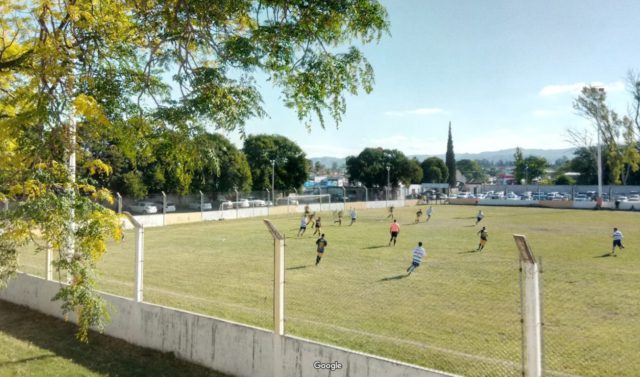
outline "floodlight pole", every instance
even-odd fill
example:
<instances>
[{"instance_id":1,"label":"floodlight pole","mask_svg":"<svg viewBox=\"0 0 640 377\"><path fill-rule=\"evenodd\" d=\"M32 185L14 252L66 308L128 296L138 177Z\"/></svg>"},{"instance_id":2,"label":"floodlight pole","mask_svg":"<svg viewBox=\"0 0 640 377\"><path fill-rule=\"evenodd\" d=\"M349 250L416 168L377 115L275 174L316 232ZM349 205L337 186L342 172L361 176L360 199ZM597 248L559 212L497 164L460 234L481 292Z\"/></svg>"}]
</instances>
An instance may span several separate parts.
<instances>
[{"instance_id":1,"label":"floodlight pole","mask_svg":"<svg viewBox=\"0 0 640 377\"><path fill-rule=\"evenodd\" d=\"M523 331L523 367L524 377L541 377L543 374L543 355L542 348L543 344L542 335L542 314L541 295L539 273L539 266L527 241L526 236L513 234L514 240L519 251L520 259L521 281L521 300L523 317L522 321Z\"/></svg>"},{"instance_id":2,"label":"floodlight pole","mask_svg":"<svg viewBox=\"0 0 640 377\"><path fill-rule=\"evenodd\" d=\"M273 159L271 160L272 168L272 190L273 202L274 206L276 204L275 197L275 159Z\"/></svg>"},{"instance_id":3,"label":"floodlight pole","mask_svg":"<svg viewBox=\"0 0 640 377\"><path fill-rule=\"evenodd\" d=\"M368 202L368 188L364 185L361 186L364 187L365 191L365 202Z\"/></svg>"},{"instance_id":4,"label":"floodlight pole","mask_svg":"<svg viewBox=\"0 0 640 377\"><path fill-rule=\"evenodd\" d=\"M390 187L390 166L388 165L386 166L387 174L387 182L386 193L386 197L387 203L389 199L388 199ZM388 207L388 202L387 205Z\"/></svg>"},{"instance_id":5,"label":"floodlight pole","mask_svg":"<svg viewBox=\"0 0 640 377\"><path fill-rule=\"evenodd\" d=\"M341 187L343 191L343 208L346 207L346 188L343 186L341 186Z\"/></svg>"},{"instance_id":6,"label":"floodlight pole","mask_svg":"<svg viewBox=\"0 0 640 377\"><path fill-rule=\"evenodd\" d=\"M597 136L597 158L598 180L598 199L602 200L602 162L601 139L601 129L599 115L600 117L600 103L598 102L596 106L596 114ZM599 95L604 95L604 88L599 87L597 90Z\"/></svg>"}]
</instances>

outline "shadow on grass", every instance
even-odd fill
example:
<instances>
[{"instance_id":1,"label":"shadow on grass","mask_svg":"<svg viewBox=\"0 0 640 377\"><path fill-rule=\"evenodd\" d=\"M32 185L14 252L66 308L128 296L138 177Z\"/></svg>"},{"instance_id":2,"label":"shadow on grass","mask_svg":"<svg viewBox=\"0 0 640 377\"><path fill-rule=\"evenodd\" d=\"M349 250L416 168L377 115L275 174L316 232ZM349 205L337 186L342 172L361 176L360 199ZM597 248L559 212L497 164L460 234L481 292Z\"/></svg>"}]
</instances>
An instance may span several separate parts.
<instances>
[{"instance_id":1,"label":"shadow on grass","mask_svg":"<svg viewBox=\"0 0 640 377\"><path fill-rule=\"evenodd\" d=\"M477 225L475 224L471 225L467 225L464 227L474 227Z\"/></svg>"},{"instance_id":2,"label":"shadow on grass","mask_svg":"<svg viewBox=\"0 0 640 377\"><path fill-rule=\"evenodd\" d=\"M42 355L40 356L30 357L17 360L14 361L0 362L0 368L14 364L19 364L26 363L32 361L41 360L49 358L54 358L58 356L54 355Z\"/></svg>"},{"instance_id":3,"label":"shadow on grass","mask_svg":"<svg viewBox=\"0 0 640 377\"><path fill-rule=\"evenodd\" d=\"M389 246L386 244L383 245L379 245L371 246L363 248L363 250L368 249L372 249L385 248Z\"/></svg>"},{"instance_id":4,"label":"shadow on grass","mask_svg":"<svg viewBox=\"0 0 640 377\"><path fill-rule=\"evenodd\" d=\"M294 270L303 269L313 266L311 265L299 265L301 266L297 266L286 268L286 270Z\"/></svg>"},{"instance_id":5,"label":"shadow on grass","mask_svg":"<svg viewBox=\"0 0 640 377\"><path fill-rule=\"evenodd\" d=\"M405 278L409 276L408 272L407 274L403 274L390 277L380 279L379 281L382 282L386 281L399 280Z\"/></svg>"},{"instance_id":6,"label":"shadow on grass","mask_svg":"<svg viewBox=\"0 0 640 377\"><path fill-rule=\"evenodd\" d=\"M474 250L462 251L458 252L458 254L468 254L477 252L477 250L473 249Z\"/></svg>"},{"instance_id":7,"label":"shadow on grass","mask_svg":"<svg viewBox=\"0 0 640 377\"><path fill-rule=\"evenodd\" d=\"M607 253L597 256L593 257L596 258L602 258L611 257L612 255L611 253L607 252Z\"/></svg>"},{"instance_id":8,"label":"shadow on grass","mask_svg":"<svg viewBox=\"0 0 640 377\"><path fill-rule=\"evenodd\" d=\"M164 353L135 346L118 339L113 338L93 332L90 333L88 344L81 343L75 339L76 325L33 311L25 307L16 305L0 300L0 332L19 341L27 342L34 346L55 354L38 356L1 364L7 369L11 369L9 363L18 364L21 371L25 371L29 376L29 364L32 359L41 365L42 361L36 361L47 356L55 357L58 361L52 363L50 369L59 368L60 358L66 359L75 364L91 370L100 375L111 376L175 376L208 377L225 377L225 375L206 368L176 359L172 353ZM51 375L56 375L56 371L51 369Z\"/></svg>"}]
</instances>

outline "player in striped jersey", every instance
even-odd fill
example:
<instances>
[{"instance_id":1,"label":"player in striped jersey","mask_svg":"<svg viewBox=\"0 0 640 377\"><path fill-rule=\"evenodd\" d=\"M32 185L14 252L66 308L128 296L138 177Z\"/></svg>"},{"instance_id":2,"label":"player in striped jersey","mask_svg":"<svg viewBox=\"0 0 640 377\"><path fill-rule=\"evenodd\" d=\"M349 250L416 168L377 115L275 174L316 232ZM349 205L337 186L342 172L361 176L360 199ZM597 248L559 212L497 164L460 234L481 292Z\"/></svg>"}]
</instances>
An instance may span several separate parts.
<instances>
[{"instance_id":1,"label":"player in striped jersey","mask_svg":"<svg viewBox=\"0 0 640 377\"><path fill-rule=\"evenodd\" d=\"M417 247L413 249L412 254L412 263L407 269L408 275L409 275L414 271L416 267L419 267L422 261L422 259L425 255L426 253L424 248L422 246L423 244L420 240Z\"/></svg>"}]
</instances>

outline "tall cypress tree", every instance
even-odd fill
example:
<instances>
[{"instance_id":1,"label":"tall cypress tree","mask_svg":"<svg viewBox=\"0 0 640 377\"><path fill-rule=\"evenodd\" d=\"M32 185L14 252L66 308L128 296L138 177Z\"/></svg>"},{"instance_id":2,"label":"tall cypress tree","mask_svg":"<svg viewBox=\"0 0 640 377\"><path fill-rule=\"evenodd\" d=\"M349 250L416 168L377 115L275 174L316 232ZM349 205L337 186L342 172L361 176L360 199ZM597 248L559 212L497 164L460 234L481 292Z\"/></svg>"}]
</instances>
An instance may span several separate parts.
<instances>
[{"instance_id":1,"label":"tall cypress tree","mask_svg":"<svg viewBox=\"0 0 640 377\"><path fill-rule=\"evenodd\" d=\"M449 122L449 127L447 147L445 162L448 170L448 182L450 187L455 187L456 183L456 167L455 154L454 154L452 137L451 128L451 122Z\"/></svg>"}]
</instances>

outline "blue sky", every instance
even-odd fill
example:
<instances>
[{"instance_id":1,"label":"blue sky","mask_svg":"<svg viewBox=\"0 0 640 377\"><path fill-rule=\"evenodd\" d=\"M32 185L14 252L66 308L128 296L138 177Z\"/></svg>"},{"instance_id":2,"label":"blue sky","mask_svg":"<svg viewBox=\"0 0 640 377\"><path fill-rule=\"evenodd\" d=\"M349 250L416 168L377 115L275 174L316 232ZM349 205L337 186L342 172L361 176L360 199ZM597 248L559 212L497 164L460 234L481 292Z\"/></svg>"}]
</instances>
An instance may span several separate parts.
<instances>
[{"instance_id":1,"label":"blue sky","mask_svg":"<svg viewBox=\"0 0 640 377\"><path fill-rule=\"evenodd\" d=\"M284 107L278 92L266 84L260 84L269 118L252 120L247 124L246 133L276 133L285 135L303 148L309 157L356 155L365 147L397 148L407 155L445 153L448 122L452 122L455 153L471 153L517 147L551 149L572 147L565 136L568 128L593 129L589 122L575 114L571 104L584 84L599 84L607 89L609 104L623 115L630 97L625 88L628 70L640 71L640 50L638 46L640 1L631 0L619 1L572 0L554 1L384 0L391 24L390 33L379 42L361 48L375 69L376 81L373 93L348 98L347 113L338 129L330 123L324 131L317 125L307 131L294 112ZM237 134L227 134L237 145L242 143Z\"/></svg>"}]
</instances>

